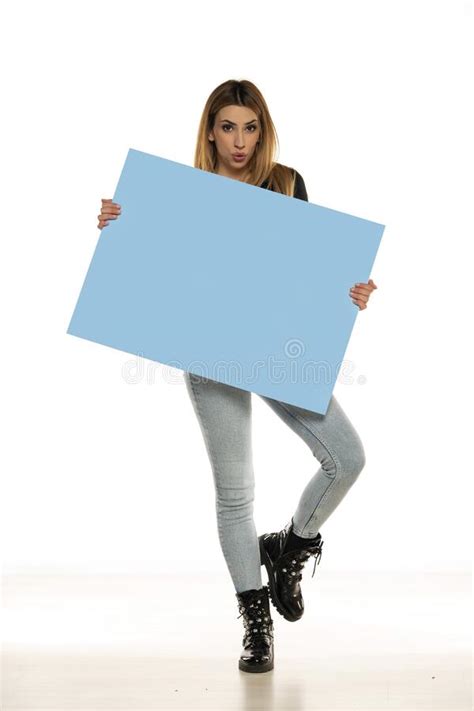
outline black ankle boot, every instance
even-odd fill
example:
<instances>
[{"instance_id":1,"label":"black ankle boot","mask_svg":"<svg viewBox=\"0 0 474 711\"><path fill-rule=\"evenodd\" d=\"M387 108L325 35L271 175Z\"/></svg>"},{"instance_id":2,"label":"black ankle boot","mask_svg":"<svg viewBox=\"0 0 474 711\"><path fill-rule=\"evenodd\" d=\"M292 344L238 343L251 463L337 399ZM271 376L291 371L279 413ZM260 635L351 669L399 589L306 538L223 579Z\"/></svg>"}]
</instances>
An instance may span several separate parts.
<instances>
[{"instance_id":1,"label":"black ankle boot","mask_svg":"<svg viewBox=\"0 0 474 711\"><path fill-rule=\"evenodd\" d=\"M273 669L274 663L273 634L273 622L271 617L268 593L268 588L265 586L258 590L254 589L236 593L240 613L238 619L243 615L245 633L243 639L243 646L238 665L241 670L249 672L265 672Z\"/></svg>"},{"instance_id":2,"label":"black ankle boot","mask_svg":"<svg viewBox=\"0 0 474 711\"><path fill-rule=\"evenodd\" d=\"M293 548L288 545L293 527L293 520L282 531L275 533L263 534L259 539L261 562L266 568L269 581L269 591L272 602L279 613L288 621L298 621L304 613L304 603L301 591L300 582L302 578L302 570L310 556L315 556L313 575L322 555L322 548L323 542L319 532L314 539L308 539L308 543L302 545L298 540L298 547Z\"/></svg>"}]
</instances>

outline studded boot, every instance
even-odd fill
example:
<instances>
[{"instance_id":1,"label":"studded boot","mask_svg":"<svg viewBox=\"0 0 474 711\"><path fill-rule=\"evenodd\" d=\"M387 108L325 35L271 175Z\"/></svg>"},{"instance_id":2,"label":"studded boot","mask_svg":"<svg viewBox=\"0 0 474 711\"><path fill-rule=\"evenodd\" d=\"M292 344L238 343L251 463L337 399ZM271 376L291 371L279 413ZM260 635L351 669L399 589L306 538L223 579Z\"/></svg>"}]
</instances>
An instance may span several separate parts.
<instances>
[{"instance_id":1,"label":"studded boot","mask_svg":"<svg viewBox=\"0 0 474 711\"><path fill-rule=\"evenodd\" d=\"M321 557L323 542L319 532L315 538L308 539L308 545L303 548L293 549L287 549L288 538L293 526L293 519L280 532L265 534L259 537L261 563L266 567L269 583L269 593L273 604L279 613L288 621L298 621L304 613L304 604L300 584L303 568L310 556L315 556L312 578Z\"/></svg>"},{"instance_id":2,"label":"studded boot","mask_svg":"<svg viewBox=\"0 0 474 711\"><path fill-rule=\"evenodd\" d=\"M248 672L264 672L272 670L274 665L273 630L273 622L271 617L268 593L268 588L265 586L260 589L251 589L240 593L236 593L240 614L237 619L243 616L245 632L242 642L243 646L238 665L241 670Z\"/></svg>"}]
</instances>

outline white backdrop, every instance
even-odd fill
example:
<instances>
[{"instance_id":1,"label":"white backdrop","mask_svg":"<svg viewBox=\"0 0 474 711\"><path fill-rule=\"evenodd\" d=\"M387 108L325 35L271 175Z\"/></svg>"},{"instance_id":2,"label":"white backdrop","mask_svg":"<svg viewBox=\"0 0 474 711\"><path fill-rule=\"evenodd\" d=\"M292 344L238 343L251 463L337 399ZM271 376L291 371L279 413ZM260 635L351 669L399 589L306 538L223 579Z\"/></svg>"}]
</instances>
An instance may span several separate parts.
<instances>
[{"instance_id":1,"label":"white backdrop","mask_svg":"<svg viewBox=\"0 0 474 711\"><path fill-rule=\"evenodd\" d=\"M212 476L199 426L179 371L65 334L100 232L96 227L101 197L112 197L129 146L192 165L199 118L209 93L226 78L249 79L262 89L281 141L278 160L297 169L304 176L310 201L387 225L372 275L378 286L366 310L359 313L346 356L346 369L333 391L362 437L368 461L357 482L322 528L325 567L334 570L461 570L470 567L472 462L468 456L472 425L468 349L470 251L472 236L472 2L457 0L278 2L274 0L240 4L213 2L4 3L1 13L2 93L2 350L3 366L2 527L4 568L80 568L110 570L227 570L218 544ZM306 483L319 465L308 449L257 396L253 395L253 437L256 480L255 517L258 533L279 529L290 517Z\"/></svg>"}]
</instances>

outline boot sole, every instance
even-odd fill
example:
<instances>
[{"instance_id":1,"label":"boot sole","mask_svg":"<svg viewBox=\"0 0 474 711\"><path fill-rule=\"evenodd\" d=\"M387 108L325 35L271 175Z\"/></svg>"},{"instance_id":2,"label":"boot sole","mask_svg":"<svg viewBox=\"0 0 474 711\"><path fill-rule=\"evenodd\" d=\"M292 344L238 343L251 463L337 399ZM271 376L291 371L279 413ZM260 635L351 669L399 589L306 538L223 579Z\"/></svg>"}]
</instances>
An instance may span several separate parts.
<instances>
[{"instance_id":1,"label":"boot sole","mask_svg":"<svg viewBox=\"0 0 474 711\"><path fill-rule=\"evenodd\" d=\"M262 535L259 539L259 544L261 563L265 566L268 577L268 581L269 595L272 602L277 611L288 621L293 622L300 620L302 616L296 617L291 615L282 605L278 597L274 580L273 569L273 565L271 559L264 546L263 537Z\"/></svg>"},{"instance_id":2,"label":"boot sole","mask_svg":"<svg viewBox=\"0 0 474 711\"><path fill-rule=\"evenodd\" d=\"M255 673L260 673L270 671L274 668L274 660L270 661L265 664L253 666L247 665L239 659L239 669L246 672Z\"/></svg>"}]
</instances>

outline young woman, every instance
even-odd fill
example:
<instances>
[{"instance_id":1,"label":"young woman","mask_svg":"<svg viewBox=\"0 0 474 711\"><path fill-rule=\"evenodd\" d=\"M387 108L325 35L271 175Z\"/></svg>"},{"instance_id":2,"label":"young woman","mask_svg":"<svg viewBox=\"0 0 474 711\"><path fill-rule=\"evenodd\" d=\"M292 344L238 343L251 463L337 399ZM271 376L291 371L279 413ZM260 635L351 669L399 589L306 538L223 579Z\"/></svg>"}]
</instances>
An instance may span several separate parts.
<instances>
[{"instance_id":1,"label":"young woman","mask_svg":"<svg viewBox=\"0 0 474 711\"><path fill-rule=\"evenodd\" d=\"M321 466L307 484L292 517L280 531L257 536L253 517L254 483L251 436L251 392L186 372L184 378L202 433L214 477L218 534L223 553L234 587L245 630L238 668L251 672L270 671L274 666L273 628L269 600L286 620L297 621L303 615L304 607L300 584L303 567L310 556L314 556L314 570L321 557L323 543L319 529L339 504L365 465L365 454L360 438L333 395L330 400L327 412L323 415L266 397L260 396L285 423L306 443ZM297 171L275 161L277 134L264 98L256 86L249 81L228 80L216 88L207 99L199 126L194 167L308 201L304 180ZM377 287L371 279L366 283L357 283L349 290L348 297L361 309L365 309L371 293ZM98 221L100 230L121 213L120 205L104 199ZM266 567L269 587L262 585L261 564Z\"/></svg>"}]
</instances>

